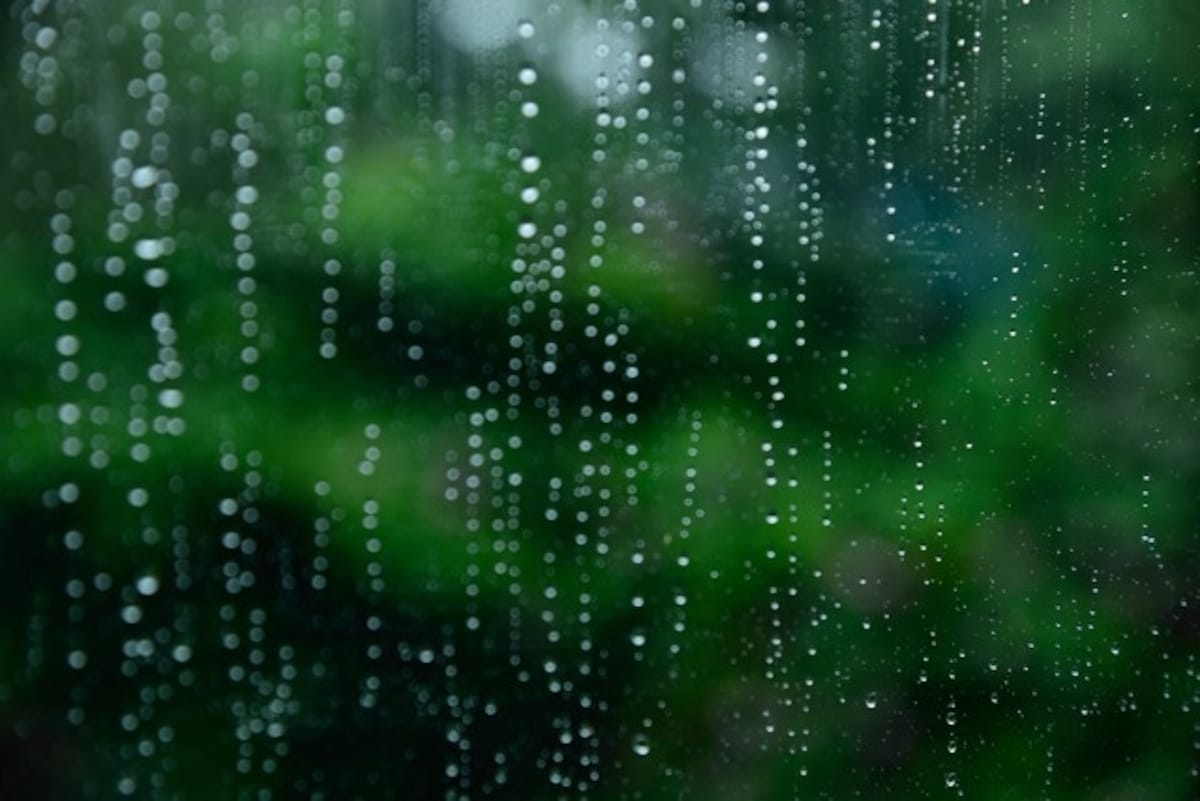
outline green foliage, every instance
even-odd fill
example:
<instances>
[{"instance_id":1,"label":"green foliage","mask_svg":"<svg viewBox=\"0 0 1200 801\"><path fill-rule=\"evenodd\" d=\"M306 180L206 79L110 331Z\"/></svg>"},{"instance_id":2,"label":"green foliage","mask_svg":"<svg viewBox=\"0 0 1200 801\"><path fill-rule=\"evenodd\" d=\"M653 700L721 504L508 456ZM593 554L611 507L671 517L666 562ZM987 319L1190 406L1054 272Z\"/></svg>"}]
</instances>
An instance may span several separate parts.
<instances>
[{"instance_id":1,"label":"green foliage","mask_svg":"<svg viewBox=\"0 0 1200 801\"><path fill-rule=\"evenodd\" d=\"M150 23L143 4L18 4L3 38L6 172L0 301L5 465L0 522L6 548L0 599L0 796L18 798L772 798L1185 799L1197 795L1197 342L1198 188L1191 10L1114 1L945 3L778 2L761 13L741 3L551 4L534 38L487 51L455 47L428 3L161 3ZM603 18L639 36L648 93L602 108L570 86L571 38ZM733 44L744 28L768 31L777 108L754 110L764 96L705 84L750 56L730 45L702 64L705 31ZM162 52L166 112L155 120L149 51ZM117 160L157 165L155 184L133 191ZM139 257L141 239L169 243L163 257Z\"/></svg>"}]
</instances>

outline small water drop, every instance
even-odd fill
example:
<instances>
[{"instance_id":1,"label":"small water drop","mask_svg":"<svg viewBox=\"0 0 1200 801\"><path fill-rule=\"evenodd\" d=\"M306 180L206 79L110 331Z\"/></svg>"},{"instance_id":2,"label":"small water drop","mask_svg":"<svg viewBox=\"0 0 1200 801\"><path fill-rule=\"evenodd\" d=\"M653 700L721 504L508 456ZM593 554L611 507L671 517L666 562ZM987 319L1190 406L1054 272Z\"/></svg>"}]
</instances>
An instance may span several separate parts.
<instances>
[{"instance_id":1,"label":"small water drop","mask_svg":"<svg viewBox=\"0 0 1200 801\"><path fill-rule=\"evenodd\" d=\"M158 397L159 403L165 408L176 409L182 406L184 398L182 391L172 388L161 390Z\"/></svg>"},{"instance_id":2,"label":"small water drop","mask_svg":"<svg viewBox=\"0 0 1200 801\"><path fill-rule=\"evenodd\" d=\"M154 185L158 179L158 170L152 166L142 166L135 169L132 173L131 178L131 182L134 187L141 189L148 188Z\"/></svg>"},{"instance_id":3,"label":"small water drop","mask_svg":"<svg viewBox=\"0 0 1200 801\"><path fill-rule=\"evenodd\" d=\"M140 239L135 242L134 249L135 255L144 260L152 260L160 258L163 254L163 245L161 239Z\"/></svg>"}]
</instances>

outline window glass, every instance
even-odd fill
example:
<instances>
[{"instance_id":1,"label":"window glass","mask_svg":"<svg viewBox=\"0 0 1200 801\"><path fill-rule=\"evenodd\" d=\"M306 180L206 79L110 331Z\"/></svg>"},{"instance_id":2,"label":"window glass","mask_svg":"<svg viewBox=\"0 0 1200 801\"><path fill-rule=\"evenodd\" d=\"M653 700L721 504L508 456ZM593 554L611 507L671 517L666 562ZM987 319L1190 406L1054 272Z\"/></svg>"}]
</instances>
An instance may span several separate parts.
<instances>
[{"instance_id":1,"label":"window glass","mask_svg":"<svg viewBox=\"0 0 1200 801\"><path fill-rule=\"evenodd\" d=\"M0 193L3 464L0 511L0 798L279 799L1191 799L1200 796L1199 326L1198 5L1103 0L16 0L0 27Z\"/></svg>"}]
</instances>

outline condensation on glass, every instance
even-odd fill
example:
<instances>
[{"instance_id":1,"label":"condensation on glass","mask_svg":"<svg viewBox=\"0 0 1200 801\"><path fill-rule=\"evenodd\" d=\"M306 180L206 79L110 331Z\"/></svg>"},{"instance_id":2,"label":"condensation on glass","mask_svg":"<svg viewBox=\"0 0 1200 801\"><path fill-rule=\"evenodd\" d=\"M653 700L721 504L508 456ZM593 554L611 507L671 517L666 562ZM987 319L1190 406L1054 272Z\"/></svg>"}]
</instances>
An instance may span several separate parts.
<instances>
[{"instance_id":1,"label":"condensation on glass","mask_svg":"<svg viewBox=\"0 0 1200 801\"><path fill-rule=\"evenodd\" d=\"M0 795L6 798L483 799L1195 798L1200 789L1199 483L1200 91L1195 71L1200 13L1186 5L1105 0L17 0L3 24L2 296L4 444L0 665Z\"/></svg>"}]
</instances>

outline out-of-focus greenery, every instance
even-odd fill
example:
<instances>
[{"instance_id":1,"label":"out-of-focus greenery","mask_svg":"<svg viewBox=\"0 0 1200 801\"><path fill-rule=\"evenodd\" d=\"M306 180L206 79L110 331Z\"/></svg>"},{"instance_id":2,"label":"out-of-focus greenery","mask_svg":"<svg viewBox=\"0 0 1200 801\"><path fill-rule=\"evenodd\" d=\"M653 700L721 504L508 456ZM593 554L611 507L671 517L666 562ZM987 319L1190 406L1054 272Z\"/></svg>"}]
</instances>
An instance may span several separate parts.
<instances>
[{"instance_id":1,"label":"out-of-focus greenery","mask_svg":"<svg viewBox=\"0 0 1200 801\"><path fill-rule=\"evenodd\" d=\"M1198 356L1198 5L1114 0L663 2L159 2L17 2L3 29L4 270L0 270L4 436L0 658L0 795L4 798L774 798L1189 799L1200 793ZM465 46L463 9L503 21L520 11L536 31L488 49ZM133 188L119 158L158 169L153 185ZM142 260L134 242L166 239L168 254ZM605 108L590 93L600 71L610 80ZM337 357L319 356L323 328L333 333Z\"/></svg>"}]
</instances>

